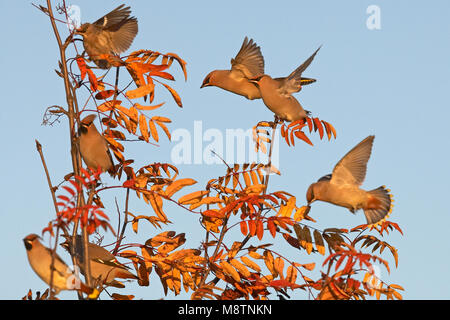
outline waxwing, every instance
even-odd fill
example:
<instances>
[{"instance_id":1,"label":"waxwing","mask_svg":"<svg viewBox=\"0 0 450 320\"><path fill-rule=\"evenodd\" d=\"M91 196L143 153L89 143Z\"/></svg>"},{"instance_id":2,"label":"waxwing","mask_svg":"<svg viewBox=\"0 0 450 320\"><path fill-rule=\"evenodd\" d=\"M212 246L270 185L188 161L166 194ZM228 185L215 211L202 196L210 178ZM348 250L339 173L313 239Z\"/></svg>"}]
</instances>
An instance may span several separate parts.
<instances>
[{"instance_id":1,"label":"waxwing","mask_svg":"<svg viewBox=\"0 0 450 320\"><path fill-rule=\"evenodd\" d=\"M261 94L255 84L249 80L264 75L264 60L259 46L252 39L248 40L246 36L240 50L234 59L231 60L231 70L215 70L209 73L205 78L202 84L201 88L211 86L215 86L245 97L251 100L261 98ZM302 85L313 83L316 80L308 78L301 78ZM287 78L275 78L279 86L283 85ZM301 90L300 86L297 91Z\"/></svg>"},{"instance_id":2,"label":"waxwing","mask_svg":"<svg viewBox=\"0 0 450 320\"><path fill-rule=\"evenodd\" d=\"M279 119L287 121L295 121L305 119L309 113L309 111L304 110L298 100L292 96L292 93L300 91L303 83L304 84L308 82L306 79L301 77L302 73L310 65L320 48L320 46L305 62L296 69L286 78L278 78L274 79L268 75L262 75L249 80L257 85L264 103ZM313 79L308 78L310 84Z\"/></svg>"},{"instance_id":3,"label":"waxwing","mask_svg":"<svg viewBox=\"0 0 450 320\"><path fill-rule=\"evenodd\" d=\"M316 182L310 185L307 191L306 198L309 205L316 200L323 201L347 208L353 213L359 209L363 209L368 224L372 225L384 220L392 210L392 196L389 194L390 190L383 186L377 188L370 191L366 191L360 188L365 178L368 161L370 157L374 138L374 136L368 136L344 156L335 166L332 173L321 178Z\"/></svg>"},{"instance_id":4,"label":"waxwing","mask_svg":"<svg viewBox=\"0 0 450 320\"><path fill-rule=\"evenodd\" d=\"M107 141L97 130L93 122L97 115L89 115L82 119L79 129L79 144L81 155L86 165L94 170L100 167L103 172L108 171L112 177L115 173L115 169L111 154L109 150Z\"/></svg>"},{"instance_id":5,"label":"waxwing","mask_svg":"<svg viewBox=\"0 0 450 320\"><path fill-rule=\"evenodd\" d=\"M128 267L118 262L114 255L104 248L96 244L89 242L88 247L88 253L90 261L90 268L92 280L95 281L96 285L103 284L120 288L125 287L122 283L114 279L116 278L129 279L139 279L135 275L130 272ZM76 248L74 253L77 259L77 263L80 268L80 272L85 276L84 267L84 258L83 241L81 235L76 235ZM70 254L72 250L72 238L65 236L66 240L65 242L61 244Z\"/></svg>"},{"instance_id":6,"label":"waxwing","mask_svg":"<svg viewBox=\"0 0 450 320\"><path fill-rule=\"evenodd\" d=\"M50 285L51 279L52 250L44 246L40 241L40 237L35 234L30 234L23 239L23 240L27 253L28 260L30 265L36 274L48 285ZM55 256L53 266L54 269L53 274L53 289L56 294L63 290L80 290L85 293L91 294L93 290L89 288L79 279L62 259L55 252Z\"/></svg>"},{"instance_id":7,"label":"waxwing","mask_svg":"<svg viewBox=\"0 0 450 320\"><path fill-rule=\"evenodd\" d=\"M99 58L101 54L108 54L114 56L126 51L132 43L138 31L137 19L134 17L130 17L130 7L125 7L124 3L93 23L83 23L74 33L83 36L83 44L86 52L92 61L101 69L109 69L111 66L107 60Z\"/></svg>"}]
</instances>

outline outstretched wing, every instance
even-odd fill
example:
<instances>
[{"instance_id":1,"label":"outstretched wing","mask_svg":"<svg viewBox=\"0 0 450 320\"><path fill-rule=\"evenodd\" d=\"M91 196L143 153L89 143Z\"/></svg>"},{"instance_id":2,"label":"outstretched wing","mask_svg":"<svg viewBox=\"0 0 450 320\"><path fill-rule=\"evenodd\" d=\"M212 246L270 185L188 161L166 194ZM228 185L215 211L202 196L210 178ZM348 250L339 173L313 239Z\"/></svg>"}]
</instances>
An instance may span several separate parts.
<instances>
[{"instance_id":1,"label":"outstretched wing","mask_svg":"<svg viewBox=\"0 0 450 320\"><path fill-rule=\"evenodd\" d=\"M102 28L107 29L119 23L128 18L131 13L130 7L125 7L124 9L124 4L123 4L118 7L99 19L93 23L95 25Z\"/></svg>"},{"instance_id":2,"label":"outstretched wing","mask_svg":"<svg viewBox=\"0 0 450 320\"><path fill-rule=\"evenodd\" d=\"M280 82L280 93L285 94L291 94L297 92L301 90L302 85L309 84L315 82L315 79L305 78L301 77L302 73L307 69L314 59L321 47L319 47L312 55L297 68L287 77L283 78L279 78L275 79Z\"/></svg>"},{"instance_id":3,"label":"outstretched wing","mask_svg":"<svg viewBox=\"0 0 450 320\"><path fill-rule=\"evenodd\" d=\"M342 185L343 184L350 184L360 186L365 178L367 167L367 163L370 157L373 144L375 136L372 135L367 137L346 154L336 165L333 170L332 176L330 183Z\"/></svg>"},{"instance_id":4,"label":"outstretched wing","mask_svg":"<svg viewBox=\"0 0 450 320\"><path fill-rule=\"evenodd\" d=\"M264 59L261 52L260 48L252 39L248 40L246 36L240 50L234 59L231 59L232 71L242 72L245 77L249 78L253 78L264 74Z\"/></svg>"}]
</instances>

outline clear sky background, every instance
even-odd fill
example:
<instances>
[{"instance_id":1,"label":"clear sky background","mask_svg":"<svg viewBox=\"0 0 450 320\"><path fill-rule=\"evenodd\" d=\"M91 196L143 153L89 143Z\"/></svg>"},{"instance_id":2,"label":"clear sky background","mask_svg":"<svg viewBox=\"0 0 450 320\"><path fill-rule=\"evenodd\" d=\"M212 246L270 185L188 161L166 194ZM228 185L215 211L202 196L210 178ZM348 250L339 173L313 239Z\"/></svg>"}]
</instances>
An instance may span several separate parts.
<instances>
[{"instance_id":1,"label":"clear sky background","mask_svg":"<svg viewBox=\"0 0 450 320\"><path fill-rule=\"evenodd\" d=\"M391 220L399 224L404 232L404 237L395 232L384 239L399 249L399 265L397 270L388 252L383 255L391 263L391 275L382 269L382 280L403 285L405 299L448 299L450 251L448 236L450 217L448 202L450 180L448 129L449 123L450 25L448 21L449 1L265 1L129 1L128 3L139 22L139 32L130 50L145 48L161 52L175 52L187 62L188 81L184 82L181 71L175 65L171 70L178 80L173 85L183 99L184 109L179 109L163 89L157 89L155 103L168 102L154 114L172 118L171 130L182 128L193 131L194 121L201 120L203 129L248 129L261 120L273 120L272 114L260 100L251 101L214 87L199 89L204 78L212 69L228 69L245 36L252 38L260 45L265 59L267 73L277 77L287 75L310 55L320 45L324 45L305 75L319 80L295 96L316 116L333 124L337 131L337 139L330 142L311 135L314 148L298 141L294 149L282 143L279 151L281 176L271 177L269 191L285 190L297 196L299 205L303 203L308 185L331 171L336 162L357 143L370 134L377 135L363 188L370 190L384 184L391 189L396 201ZM55 215L41 162L35 148L35 138L41 142L55 185L71 170L67 122L52 126L41 126L44 110L51 105L65 105L63 83L53 70L57 67L59 56L48 18L26 1L0 1L0 24L2 36L0 91L1 97L0 119L1 173L0 240L2 281L0 299L16 299L25 295L29 288L45 291L45 284L31 271L21 239L29 233L39 233ZM353 216L347 210L324 203L315 203L310 215L319 222L311 225L318 228L333 227L350 228L366 222L362 211ZM198 217L168 205L168 217L174 223L163 229L187 233L186 248L199 246L203 231L199 232ZM168 162L173 145L163 136L159 147L143 144L127 144L129 155L141 165L156 162ZM82 22L92 22L119 5L122 1L91 1L77 0L69 3L80 6ZM199 189L210 179L226 173L223 165L191 165L178 165L182 176L197 179ZM112 290L146 299L164 298L158 278L152 275L150 287L129 286L130 290ZM381 30L369 30L366 26L368 5L377 5L381 10ZM142 221L139 237L129 233L128 241L143 241L160 232ZM291 258L306 263L320 260L287 248L283 239L278 238L280 250L288 250ZM133 197L131 212L150 215L150 208ZM107 211L116 226L116 213L111 193ZM167 298L190 298L185 294L175 297L170 293ZM74 293L65 293L60 297L75 298ZM319 264L311 277L318 278ZM70 261L68 255L59 251L64 260ZM123 193L116 196L120 204L123 199ZM114 182L108 178L104 178L107 185ZM308 297L301 293L293 298ZM113 239L109 233L104 241Z\"/></svg>"}]
</instances>

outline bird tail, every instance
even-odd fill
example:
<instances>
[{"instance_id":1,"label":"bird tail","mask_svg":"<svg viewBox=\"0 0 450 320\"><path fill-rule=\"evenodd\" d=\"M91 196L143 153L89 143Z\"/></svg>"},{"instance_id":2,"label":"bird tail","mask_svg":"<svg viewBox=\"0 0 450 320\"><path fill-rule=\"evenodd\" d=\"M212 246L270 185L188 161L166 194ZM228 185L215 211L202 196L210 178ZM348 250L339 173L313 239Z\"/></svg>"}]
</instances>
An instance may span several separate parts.
<instances>
[{"instance_id":1,"label":"bird tail","mask_svg":"<svg viewBox=\"0 0 450 320\"><path fill-rule=\"evenodd\" d=\"M100 292L99 290L95 288L91 288L86 285L82 282L81 281L79 290L84 293L87 294L89 299L97 299L98 295L99 297Z\"/></svg>"},{"instance_id":2,"label":"bird tail","mask_svg":"<svg viewBox=\"0 0 450 320\"><path fill-rule=\"evenodd\" d=\"M375 189L368 192L368 198L366 203L363 208L365 216L366 216L367 224L373 225L385 220L389 215L392 210L393 204L393 200L389 190L384 186Z\"/></svg>"}]
</instances>

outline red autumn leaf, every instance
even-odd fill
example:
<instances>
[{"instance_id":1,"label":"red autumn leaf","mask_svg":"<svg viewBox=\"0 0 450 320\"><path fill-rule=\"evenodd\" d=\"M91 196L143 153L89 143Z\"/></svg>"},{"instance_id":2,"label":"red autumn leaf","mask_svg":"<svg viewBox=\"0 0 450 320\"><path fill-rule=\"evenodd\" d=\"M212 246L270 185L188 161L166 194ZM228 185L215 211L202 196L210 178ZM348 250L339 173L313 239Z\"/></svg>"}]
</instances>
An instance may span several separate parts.
<instances>
[{"instance_id":1,"label":"red autumn leaf","mask_svg":"<svg viewBox=\"0 0 450 320\"><path fill-rule=\"evenodd\" d=\"M249 220L248 223L249 231L251 236L254 236L256 231L256 225L254 220Z\"/></svg>"},{"instance_id":2,"label":"red autumn leaf","mask_svg":"<svg viewBox=\"0 0 450 320\"><path fill-rule=\"evenodd\" d=\"M104 100L114 95L115 91L116 90L104 90L99 92L95 95L95 99L100 100Z\"/></svg>"},{"instance_id":3,"label":"red autumn leaf","mask_svg":"<svg viewBox=\"0 0 450 320\"><path fill-rule=\"evenodd\" d=\"M66 196L62 195L58 195L60 196L57 196L57 198L65 202L70 202L70 198Z\"/></svg>"},{"instance_id":4,"label":"red autumn leaf","mask_svg":"<svg viewBox=\"0 0 450 320\"><path fill-rule=\"evenodd\" d=\"M295 238L286 233L283 233L283 236L288 243L292 246L298 249L300 249L299 243L297 238Z\"/></svg>"},{"instance_id":5,"label":"red autumn leaf","mask_svg":"<svg viewBox=\"0 0 450 320\"><path fill-rule=\"evenodd\" d=\"M261 240L263 236L264 230L264 228L262 220L257 220L256 223L256 234L259 240Z\"/></svg>"},{"instance_id":6,"label":"red autumn leaf","mask_svg":"<svg viewBox=\"0 0 450 320\"><path fill-rule=\"evenodd\" d=\"M176 79L170 74L166 72L161 72L157 71L155 72L150 72L149 75L151 76L155 76L163 78L168 80L172 80L172 81Z\"/></svg>"},{"instance_id":7,"label":"red autumn leaf","mask_svg":"<svg viewBox=\"0 0 450 320\"><path fill-rule=\"evenodd\" d=\"M294 133L293 129L292 131L291 129L290 135L290 139L292 146L295 146Z\"/></svg>"},{"instance_id":8,"label":"red autumn leaf","mask_svg":"<svg viewBox=\"0 0 450 320\"><path fill-rule=\"evenodd\" d=\"M129 179L131 180L128 180L123 183L123 187L128 188L133 188L135 184L135 180L133 179Z\"/></svg>"},{"instance_id":9,"label":"red autumn leaf","mask_svg":"<svg viewBox=\"0 0 450 320\"><path fill-rule=\"evenodd\" d=\"M296 137L304 141L312 146L313 146L312 142L310 140L305 134L304 132L300 131L295 131L295 133Z\"/></svg>"},{"instance_id":10,"label":"red autumn leaf","mask_svg":"<svg viewBox=\"0 0 450 320\"><path fill-rule=\"evenodd\" d=\"M85 76L86 76L87 70L88 69L84 59L82 57L78 57L76 60L78 67L79 67L81 80L84 80Z\"/></svg>"},{"instance_id":11,"label":"red autumn leaf","mask_svg":"<svg viewBox=\"0 0 450 320\"><path fill-rule=\"evenodd\" d=\"M245 221L241 221L240 224L240 228L243 235L246 236L248 233L247 223Z\"/></svg>"},{"instance_id":12,"label":"red autumn leaf","mask_svg":"<svg viewBox=\"0 0 450 320\"><path fill-rule=\"evenodd\" d=\"M72 189L66 186L61 187L73 196L75 196L75 191Z\"/></svg>"},{"instance_id":13,"label":"red autumn leaf","mask_svg":"<svg viewBox=\"0 0 450 320\"><path fill-rule=\"evenodd\" d=\"M272 219L269 219L267 222L267 226L272 236L275 238L276 234L276 227Z\"/></svg>"},{"instance_id":14,"label":"red autumn leaf","mask_svg":"<svg viewBox=\"0 0 450 320\"><path fill-rule=\"evenodd\" d=\"M321 122L318 118L314 118L313 120L315 125L315 130L318 130L319 132L320 139L322 139L324 134L324 132L323 127Z\"/></svg>"},{"instance_id":15,"label":"red autumn leaf","mask_svg":"<svg viewBox=\"0 0 450 320\"><path fill-rule=\"evenodd\" d=\"M96 77L91 69L88 69L87 71L89 79L90 85L91 83L91 88L94 92L97 91L98 87L98 81Z\"/></svg>"},{"instance_id":16,"label":"red autumn leaf","mask_svg":"<svg viewBox=\"0 0 450 320\"><path fill-rule=\"evenodd\" d=\"M306 118L310 134L312 132L313 128L313 124L311 118L308 117Z\"/></svg>"},{"instance_id":17,"label":"red autumn leaf","mask_svg":"<svg viewBox=\"0 0 450 320\"><path fill-rule=\"evenodd\" d=\"M219 219L224 217L223 214L215 210L207 210L201 213L204 216L208 217L219 218Z\"/></svg>"},{"instance_id":18,"label":"red autumn leaf","mask_svg":"<svg viewBox=\"0 0 450 320\"><path fill-rule=\"evenodd\" d=\"M283 279L279 279L281 280L272 280L268 285L277 288L284 288L288 287L292 289L298 288L301 287L301 286L295 283L289 282L290 281Z\"/></svg>"}]
</instances>

